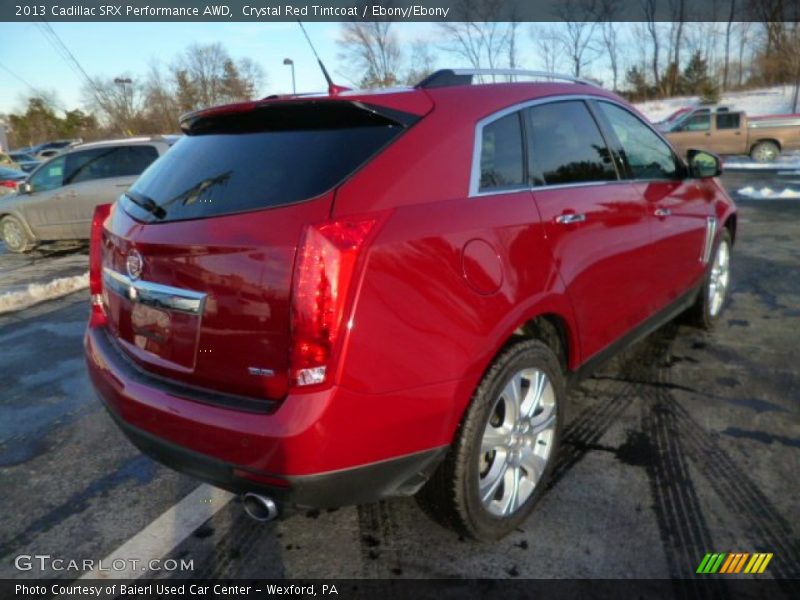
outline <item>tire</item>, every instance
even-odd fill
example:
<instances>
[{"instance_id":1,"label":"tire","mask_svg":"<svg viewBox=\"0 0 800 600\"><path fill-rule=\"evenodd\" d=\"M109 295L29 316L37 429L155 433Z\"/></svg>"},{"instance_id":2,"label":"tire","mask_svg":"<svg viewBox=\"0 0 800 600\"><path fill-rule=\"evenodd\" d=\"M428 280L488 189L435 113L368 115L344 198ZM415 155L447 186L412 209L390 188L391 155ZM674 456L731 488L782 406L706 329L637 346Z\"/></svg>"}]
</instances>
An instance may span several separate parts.
<instances>
[{"instance_id":1,"label":"tire","mask_svg":"<svg viewBox=\"0 0 800 600\"><path fill-rule=\"evenodd\" d=\"M557 357L548 346L537 340L526 340L517 343L505 350L493 363L478 386L457 430L454 442L443 462L416 497L426 513L441 524L477 540L493 541L501 538L516 528L528 517L543 493L557 455L564 412L565 393L565 379ZM512 388L518 389L519 402L513 402Z\"/></svg>"},{"instance_id":2,"label":"tire","mask_svg":"<svg viewBox=\"0 0 800 600\"><path fill-rule=\"evenodd\" d=\"M730 234L727 229L723 229L719 240L716 245L704 277L702 290L695 304L690 310L691 321L698 327L708 330L712 329L722 312L724 304L730 289L730 256L732 244Z\"/></svg>"},{"instance_id":3,"label":"tire","mask_svg":"<svg viewBox=\"0 0 800 600\"><path fill-rule=\"evenodd\" d=\"M34 240L31 239L24 226L19 219L11 215L7 215L0 220L0 236L3 240L7 249L12 252L17 253L24 253L30 251L35 245Z\"/></svg>"},{"instance_id":4,"label":"tire","mask_svg":"<svg viewBox=\"0 0 800 600\"><path fill-rule=\"evenodd\" d=\"M754 161L762 163L772 162L776 160L780 153L780 148L775 142L769 141L762 141L755 144L751 149L750 156Z\"/></svg>"}]
</instances>

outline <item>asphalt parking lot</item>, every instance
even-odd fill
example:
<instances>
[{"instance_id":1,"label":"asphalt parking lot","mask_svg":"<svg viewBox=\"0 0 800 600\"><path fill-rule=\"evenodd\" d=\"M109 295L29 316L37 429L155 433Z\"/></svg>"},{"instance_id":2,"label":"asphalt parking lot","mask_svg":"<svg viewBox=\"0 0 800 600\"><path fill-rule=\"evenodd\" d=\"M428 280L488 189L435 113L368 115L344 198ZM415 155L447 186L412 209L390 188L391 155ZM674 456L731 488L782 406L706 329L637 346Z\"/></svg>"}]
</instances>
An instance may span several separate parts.
<instances>
[{"instance_id":1,"label":"asphalt parking lot","mask_svg":"<svg viewBox=\"0 0 800 600\"><path fill-rule=\"evenodd\" d=\"M263 526L246 517L235 498L184 537L178 525L158 530L168 557L193 560L193 570L149 575L198 578L337 577L691 578L706 552L769 552L775 555L763 577L800 579L800 367L797 360L800 322L800 200L740 200L739 236L733 253L733 294L717 330L709 335L678 322L661 329L573 389L564 443L549 490L526 525L498 544L474 544L430 522L411 498L360 507L308 513ZM81 340L89 308L86 290L0 317L0 578L76 578L80 573L15 569L14 558L21 554L46 554L66 559L101 559L112 553L197 488L199 483L146 459L122 436L93 395L84 369ZM77 273L86 257L86 248L72 248L63 254L16 257L0 251L0 281L38 276L61 272L64 258ZM776 179L774 174L729 174L724 178L730 189ZM797 582L785 581L785 594L797 597ZM183 501L176 510L195 511Z\"/></svg>"}]
</instances>

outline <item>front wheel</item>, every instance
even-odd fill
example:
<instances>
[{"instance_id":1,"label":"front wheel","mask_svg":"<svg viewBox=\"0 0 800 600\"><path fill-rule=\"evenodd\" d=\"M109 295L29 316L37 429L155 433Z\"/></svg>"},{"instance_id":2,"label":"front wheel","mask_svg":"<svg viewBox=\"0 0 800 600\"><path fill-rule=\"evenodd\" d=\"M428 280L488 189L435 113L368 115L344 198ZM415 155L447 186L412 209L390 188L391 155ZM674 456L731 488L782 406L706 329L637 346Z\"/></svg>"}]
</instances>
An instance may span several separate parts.
<instances>
[{"instance_id":1,"label":"front wheel","mask_svg":"<svg viewBox=\"0 0 800 600\"><path fill-rule=\"evenodd\" d=\"M728 229L723 229L711 262L706 272L702 290L695 305L691 310L694 323L704 329L711 329L721 313L730 288L731 275L730 271L731 237Z\"/></svg>"},{"instance_id":2,"label":"front wheel","mask_svg":"<svg viewBox=\"0 0 800 600\"><path fill-rule=\"evenodd\" d=\"M497 540L515 529L528 517L544 490L559 444L565 394L565 381L558 359L550 348L538 340L526 340L513 345L498 357L483 378L460 425L454 442L443 463L419 494L418 499L424 510L437 521L479 540Z\"/></svg>"},{"instance_id":3,"label":"front wheel","mask_svg":"<svg viewBox=\"0 0 800 600\"><path fill-rule=\"evenodd\" d=\"M9 215L0 220L0 234L8 250L15 253L23 253L32 249L35 245L28 235L22 223L16 217Z\"/></svg>"}]
</instances>

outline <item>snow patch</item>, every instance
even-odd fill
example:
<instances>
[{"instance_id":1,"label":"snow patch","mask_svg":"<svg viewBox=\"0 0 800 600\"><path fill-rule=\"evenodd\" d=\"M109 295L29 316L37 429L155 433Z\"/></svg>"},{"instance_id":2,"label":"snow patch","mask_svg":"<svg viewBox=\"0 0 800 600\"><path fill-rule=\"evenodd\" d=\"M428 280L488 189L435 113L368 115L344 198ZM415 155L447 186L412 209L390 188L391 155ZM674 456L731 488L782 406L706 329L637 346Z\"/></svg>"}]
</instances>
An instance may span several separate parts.
<instances>
[{"instance_id":1,"label":"snow patch","mask_svg":"<svg viewBox=\"0 0 800 600\"><path fill-rule=\"evenodd\" d=\"M58 278L43 284L39 283L29 284L23 289L0 294L0 314L21 310L44 301L61 297L88 287L89 283L89 272L80 275Z\"/></svg>"},{"instance_id":2,"label":"snow patch","mask_svg":"<svg viewBox=\"0 0 800 600\"><path fill-rule=\"evenodd\" d=\"M747 186L737 190L737 193L742 196L757 199L787 199L800 198L800 190L785 188L781 191L777 191L765 186L759 189L757 189L751 186Z\"/></svg>"}]
</instances>

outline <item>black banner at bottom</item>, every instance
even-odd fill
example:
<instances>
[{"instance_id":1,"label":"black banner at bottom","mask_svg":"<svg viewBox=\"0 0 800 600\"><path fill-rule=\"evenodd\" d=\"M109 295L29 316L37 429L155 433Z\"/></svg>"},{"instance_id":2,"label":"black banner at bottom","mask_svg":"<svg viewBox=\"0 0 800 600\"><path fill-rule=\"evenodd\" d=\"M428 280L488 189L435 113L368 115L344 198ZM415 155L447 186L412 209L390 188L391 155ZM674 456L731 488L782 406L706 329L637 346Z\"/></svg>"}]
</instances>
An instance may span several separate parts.
<instances>
[{"instance_id":1,"label":"black banner at bottom","mask_svg":"<svg viewBox=\"0 0 800 600\"><path fill-rule=\"evenodd\" d=\"M407 598L441 600L459 599L508 600L533 598L582 599L647 599L736 598L771 599L800 597L800 580L744 579L711 576L697 579L671 580L536 580L521 579L499 580L419 580L407 579L385 580L178 580L152 579L122 580L0 580L0 599L75 599L98 598L104 599L178 600L184 598L215 600L239 599L256 600L287 597L299 599L326 598L347 600Z\"/></svg>"}]
</instances>

